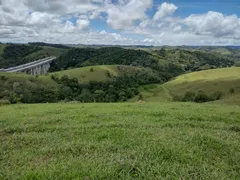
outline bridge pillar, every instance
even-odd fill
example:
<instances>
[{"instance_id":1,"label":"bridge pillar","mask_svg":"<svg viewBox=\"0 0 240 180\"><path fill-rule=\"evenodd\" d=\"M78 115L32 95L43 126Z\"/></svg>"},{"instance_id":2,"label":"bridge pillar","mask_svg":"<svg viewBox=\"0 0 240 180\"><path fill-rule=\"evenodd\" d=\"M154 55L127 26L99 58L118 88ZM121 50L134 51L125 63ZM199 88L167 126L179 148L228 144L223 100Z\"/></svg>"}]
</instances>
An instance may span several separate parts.
<instances>
[{"instance_id":1,"label":"bridge pillar","mask_svg":"<svg viewBox=\"0 0 240 180\"><path fill-rule=\"evenodd\" d=\"M42 75L47 73L50 67L50 63L45 63L47 64L43 64L39 66L34 67L30 69L29 74L34 75Z\"/></svg>"}]
</instances>

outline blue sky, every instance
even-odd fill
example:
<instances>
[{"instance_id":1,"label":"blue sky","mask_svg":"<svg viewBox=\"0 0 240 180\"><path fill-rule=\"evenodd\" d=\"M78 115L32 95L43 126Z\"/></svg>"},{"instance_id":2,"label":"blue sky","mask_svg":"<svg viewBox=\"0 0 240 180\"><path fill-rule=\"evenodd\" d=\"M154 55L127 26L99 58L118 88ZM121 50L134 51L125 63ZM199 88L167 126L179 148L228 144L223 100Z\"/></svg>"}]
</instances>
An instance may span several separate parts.
<instances>
[{"instance_id":1,"label":"blue sky","mask_svg":"<svg viewBox=\"0 0 240 180\"><path fill-rule=\"evenodd\" d=\"M161 0L154 0L153 3L153 7L146 11L146 12L149 16L153 17L158 8L159 4L166 2L175 4L178 8L175 13L176 16L183 17L183 18L188 16L192 14L203 14L209 11L213 11L220 12L224 14L229 15L236 14L239 18L240 16L240 0L171 0L167 1ZM110 32L117 32L117 31L108 26L105 22L105 21L96 20L91 23L91 27L97 30L105 29L106 30ZM113 3L117 4L117 0L114 0Z\"/></svg>"},{"instance_id":2,"label":"blue sky","mask_svg":"<svg viewBox=\"0 0 240 180\"><path fill-rule=\"evenodd\" d=\"M240 14L240 1L238 0L171 0L167 2L169 2L174 4L179 7L179 9L176 13L181 16L185 17L191 14L198 14L205 13L209 11L214 11L221 12L228 15L235 14L239 16ZM154 3L154 4L158 4L164 1L160 0L155 0Z\"/></svg>"},{"instance_id":3,"label":"blue sky","mask_svg":"<svg viewBox=\"0 0 240 180\"><path fill-rule=\"evenodd\" d=\"M5 42L18 42L41 41L54 43L75 44L112 44L133 45L135 44L148 45L240 45L240 0L171 0L167 1L161 0L70 0L66 1L58 0L19 0L16 5L16 0L0 0L0 41Z\"/></svg>"}]
</instances>

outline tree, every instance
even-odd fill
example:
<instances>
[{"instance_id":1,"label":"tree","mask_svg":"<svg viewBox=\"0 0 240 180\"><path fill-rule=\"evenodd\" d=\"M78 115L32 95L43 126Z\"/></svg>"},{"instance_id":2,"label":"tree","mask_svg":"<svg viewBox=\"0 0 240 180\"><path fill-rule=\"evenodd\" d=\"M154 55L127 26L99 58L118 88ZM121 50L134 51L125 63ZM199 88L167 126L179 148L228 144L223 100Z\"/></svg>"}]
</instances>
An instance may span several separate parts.
<instances>
[{"instance_id":1,"label":"tree","mask_svg":"<svg viewBox=\"0 0 240 180\"><path fill-rule=\"evenodd\" d=\"M210 96L210 100L214 100L212 101L216 100L220 100L222 98L223 94L222 92L218 91L214 93Z\"/></svg>"},{"instance_id":2,"label":"tree","mask_svg":"<svg viewBox=\"0 0 240 180\"><path fill-rule=\"evenodd\" d=\"M97 102L104 102L105 96L105 92L102 90L96 90L94 93L94 100Z\"/></svg>"},{"instance_id":3,"label":"tree","mask_svg":"<svg viewBox=\"0 0 240 180\"><path fill-rule=\"evenodd\" d=\"M186 92L182 100L182 101L186 102L190 101L194 101L196 94L193 92Z\"/></svg>"},{"instance_id":4,"label":"tree","mask_svg":"<svg viewBox=\"0 0 240 180\"><path fill-rule=\"evenodd\" d=\"M71 97L73 93L72 89L69 87L64 87L60 88L60 99L64 100L65 99L71 99Z\"/></svg>"},{"instance_id":5,"label":"tree","mask_svg":"<svg viewBox=\"0 0 240 180\"><path fill-rule=\"evenodd\" d=\"M90 89L83 88L85 89L82 89L81 93L76 99L77 101L84 102L92 102L93 101L92 96L92 95L89 90Z\"/></svg>"},{"instance_id":6,"label":"tree","mask_svg":"<svg viewBox=\"0 0 240 180\"><path fill-rule=\"evenodd\" d=\"M122 102L126 101L127 99L126 93L123 91L122 90L119 94L119 100Z\"/></svg>"},{"instance_id":7,"label":"tree","mask_svg":"<svg viewBox=\"0 0 240 180\"><path fill-rule=\"evenodd\" d=\"M15 93L11 93L9 99L9 100L11 104L15 104L21 101L20 100L21 98Z\"/></svg>"},{"instance_id":8,"label":"tree","mask_svg":"<svg viewBox=\"0 0 240 180\"><path fill-rule=\"evenodd\" d=\"M13 85L13 92L17 94L19 94L23 93L23 88L22 84L18 82L14 82Z\"/></svg>"},{"instance_id":9,"label":"tree","mask_svg":"<svg viewBox=\"0 0 240 180\"><path fill-rule=\"evenodd\" d=\"M111 74L107 69L106 73L107 77L111 77Z\"/></svg>"},{"instance_id":10,"label":"tree","mask_svg":"<svg viewBox=\"0 0 240 180\"><path fill-rule=\"evenodd\" d=\"M210 100L208 96L207 97L207 93L206 95L203 91L199 91L195 97L194 100L195 102L200 103L206 102Z\"/></svg>"},{"instance_id":11,"label":"tree","mask_svg":"<svg viewBox=\"0 0 240 180\"><path fill-rule=\"evenodd\" d=\"M235 92L235 90L236 89L233 88L229 89L229 92L232 94L236 93Z\"/></svg>"}]
</instances>

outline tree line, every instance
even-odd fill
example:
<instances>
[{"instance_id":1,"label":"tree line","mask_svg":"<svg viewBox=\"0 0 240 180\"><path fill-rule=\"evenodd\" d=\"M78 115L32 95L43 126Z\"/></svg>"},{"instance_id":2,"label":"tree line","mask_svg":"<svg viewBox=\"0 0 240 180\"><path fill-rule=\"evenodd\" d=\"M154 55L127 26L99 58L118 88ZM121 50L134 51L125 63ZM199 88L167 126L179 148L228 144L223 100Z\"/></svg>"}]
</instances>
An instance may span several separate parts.
<instances>
[{"instance_id":1,"label":"tree line","mask_svg":"<svg viewBox=\"0 0 240 180\"><path fill-rule=\"evenodd\" d=\"M91 81L87 84L80 84L77 78L70 78L65 75L60 78L52 74L51 79L58 83L55 87L37 83L38 76L30 78L29 80L12 82L12 80L5 76L1 76L1 80L4 85L0 88L1 92L0 95L0 99L7 99L11 103L36 103L57 102L62 100L69 101L92 102L121 102L126 101L139 93L138 88L141 85L156 83L160 83L164 81L158 75L158 74L150 69L144 69L131 76L129 75L125 75L115 78L111 81L103 82Z\"/></svg>"}]
</instances>

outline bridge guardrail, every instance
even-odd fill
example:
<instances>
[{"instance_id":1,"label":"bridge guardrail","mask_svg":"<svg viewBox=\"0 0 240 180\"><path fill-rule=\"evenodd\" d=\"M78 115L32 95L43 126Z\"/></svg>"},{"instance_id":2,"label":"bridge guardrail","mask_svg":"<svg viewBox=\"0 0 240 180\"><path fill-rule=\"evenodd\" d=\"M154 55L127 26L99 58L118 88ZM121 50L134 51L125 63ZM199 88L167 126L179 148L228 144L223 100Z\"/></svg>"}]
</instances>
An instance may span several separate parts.
<instances>
[{"instance_id":1,"label":"bridge guardrail","mask_svg":"<svg viewBox=\"0 0 240 180\"><path fill-rule=\"evenodd\" d=\"M52 58L54 57L49 57L41 59L31 62L21 65L18 66L5 69L5 71L9 71L17 69L24 67L29 66L33 64L35 64L42 61Z\"/></svg>"},{"instance_id":2,"label":"bridge guardrail","mask_svg":"<svg viewBox=\"0 0 240 180\"><path fill-rule=\"evenodd\" d=\"M57 58L53 56L52 56L45 58L35 61L28 63L18 66L10 68L4 69L0 69L0 72L16 72L26 70L31 68L36 67L40 65L44 64L50 61L54 61L53 60Z\"/></svg>"},{"instance_id":3,"label":"bridge guardrail","mask_svg":"<svg viewBox=\"0 0 240 180\"><path fill-rule=\"evenodd\" d=\"M6 71L9 72L16 72L25 70L29 69L42 65L55 59L56 58L52 58L50 59L36 63L29 66L23 67L17 69Z\"/></svg>"}]
</instances>

